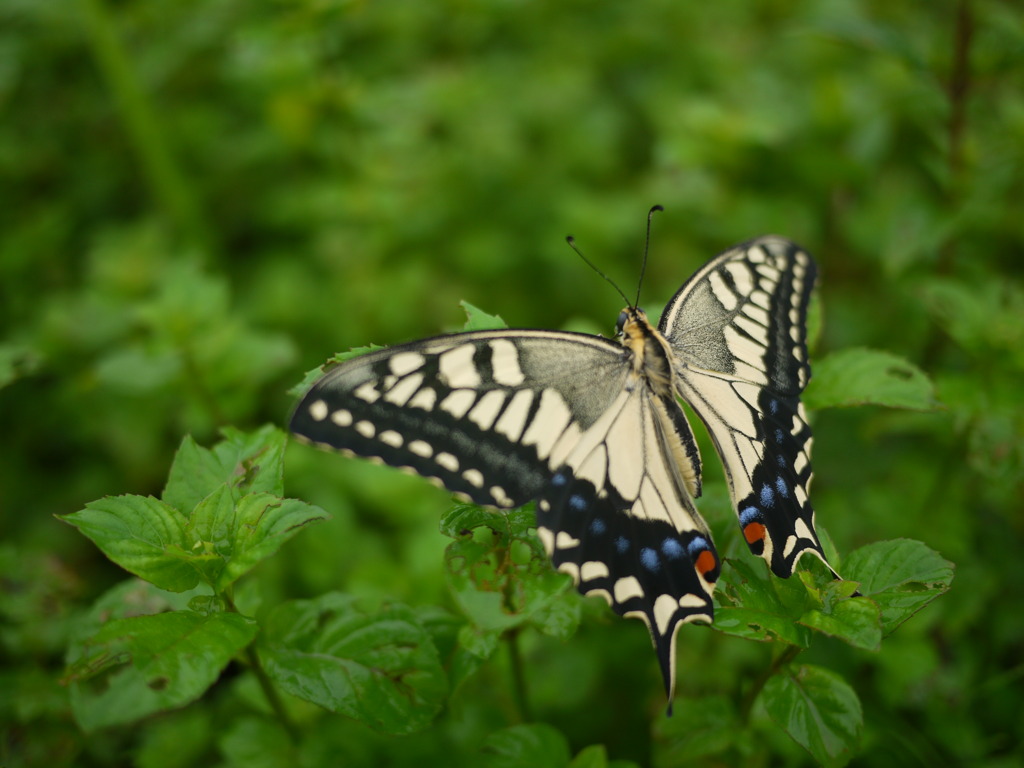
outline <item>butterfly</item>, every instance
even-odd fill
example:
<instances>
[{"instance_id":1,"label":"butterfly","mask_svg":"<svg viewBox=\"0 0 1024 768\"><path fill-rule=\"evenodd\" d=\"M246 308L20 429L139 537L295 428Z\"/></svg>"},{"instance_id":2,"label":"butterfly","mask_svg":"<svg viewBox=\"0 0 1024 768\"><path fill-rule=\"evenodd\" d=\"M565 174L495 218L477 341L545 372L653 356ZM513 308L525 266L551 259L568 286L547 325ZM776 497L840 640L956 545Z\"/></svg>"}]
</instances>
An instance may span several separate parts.
<instances>
[{"instance_id":1,"label":"butterfly","mask_svg":"<svg viewBox=\"0 0 1024 768\"><path fill-rule=\"evenodd\" d=\"M477 503L507 509L536 500L537 533L556 568L571 575L581 593L602 595L619 615L642 619L650 631L670 703L674 694L676 633L684 623L713 621L712 594L722 566L710 534L693 501L701 495L701 458L680 397L705 424L720 457L744 539L778 576L789 577L801 556L810 553L828 564L815 528L814 512L809 501L811 433L800 398L810 375L806 341L806 314L817 271L809 253L782 237L766 236L732 247L705 264L674 294L656 328L634 301L620 312L614 339L578 333L543 330L486 330L438 336L368 353L340 363L315 382L296 407L289 426L300 440L412 470Z\"/></svg>"}]
</instances>

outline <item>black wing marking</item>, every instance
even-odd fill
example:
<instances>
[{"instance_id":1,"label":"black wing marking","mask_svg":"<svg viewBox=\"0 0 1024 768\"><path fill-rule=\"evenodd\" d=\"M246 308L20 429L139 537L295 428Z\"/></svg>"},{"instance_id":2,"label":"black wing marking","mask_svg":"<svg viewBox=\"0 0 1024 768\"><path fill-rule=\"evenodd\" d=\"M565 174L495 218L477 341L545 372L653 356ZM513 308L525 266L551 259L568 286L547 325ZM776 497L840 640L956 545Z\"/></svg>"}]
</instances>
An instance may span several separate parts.
<instances>
[{"instance_id":1,"label":"black wing marking","mask_svg":"<svg viewBox=\"0 0 1024 768\"><path fill-rule=\"evenodd\" d=\"M806 314L817 271L811 256L787 240L771 236L754 240L727 251L709 262L686 283L667 306L659 325L676 355L679 392L706 424L724 464L732 498L745 538L754 553L765 558L778 576L789 577L801 555L809 551L826 561L814 527L814 512L809 502L811 433L799 397L810 376L806 344Z\"/></svg>"}]
</instances>

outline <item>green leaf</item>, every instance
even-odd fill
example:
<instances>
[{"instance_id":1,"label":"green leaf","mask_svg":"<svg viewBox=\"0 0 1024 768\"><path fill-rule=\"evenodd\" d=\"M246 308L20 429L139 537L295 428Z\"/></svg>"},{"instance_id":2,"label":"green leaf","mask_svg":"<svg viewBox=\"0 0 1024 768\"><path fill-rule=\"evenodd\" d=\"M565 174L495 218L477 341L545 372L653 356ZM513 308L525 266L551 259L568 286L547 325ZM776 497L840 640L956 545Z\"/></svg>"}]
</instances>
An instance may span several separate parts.
<instances>
[{"instance_id":1,"label":"green leaf","mask_svg":"<svg viewBox=\"0 0 1024 768\"><path fill-rule=\"evenodd\" d=\"M224 484L238 491L236 497L246 492L265 492L281 495L283 491L283 460L287 437L283 431L271 425L266 425L248 434L230 427L223 430L224 438L211 449L200 447L190 436L185 436L174 459L162 497L163 501L188 514L204 499Z\"/></svg>"},{"instance_id":2,"label":"green leaf","mask_svg":"<svg viewBox=\"0 0 1024 768\"><path fill-rule=\"evenodd\" d=\"M569 764L571 756L568 741L562 733L550 725L539 723L512 726L493 733L484 740L481 750L484 756L481 764L487 768L563 768Z\"/></svg>"},{"instance_id":3,"label":"green leaf","mask_svg":"<svg viewBox=\"0 0 1024 768\"><path fill-rule=\"evenodd\" d=\"M282 499L270 494L261 493L244 496L235 507L234 537L228 562L216 585L217 590L221 591L263 560L268 558L278 551L282 545L298 533L304 526L327 518L328 514L320 508L296 499Z\"/></svg>"},{"instance_id":4,"label":"green leaf","mask_svg":"<svg viewBox=\"0 0 1024 768\"><path fill-rule=\"evenodd\" d=\"M445 512L440 521L440 529L441 533L452 538L458 538L475 529L484 526L499 533L509 536L523 535L537 524L533 505L507 510L500 510L469 504L455 504Z\"/></svg>"},{"instance_id":5,"label":"green leaf","mask_svg":"<svg viewBox=\"0 0 1024 768\"><path fill-rule=\"evenodd\" d=\"M341 362L378 350L387 348L379 345L372 344L365 346L351 349L345 352L337 353L321 366L307 371L300 382L288 390L287 394L293 397L298 398L305 394L312 386L318 380L332 367Z\"/></svg>"},{"instance_id":6,"label":"green leaf","mask_svg":"<svg viewBox=\"0 0 1024 768\"><path fill-rule=\"evenodd\" d=\"M485 629L473 624L466 624L458 631L458 639L459 647L465 651L474 659L485 660L491 657L499 646L501 637L501 630Z\"/></svg>"},{"instance_id":7,"label":"green leaf","mask_svg":"<svg viewBox=\"0 0 1024 768\"><path fill-rule=\"evenodd\" d=\"M813 609L805 613L800 619L800 623L825 634L842 640L856 647L874 651L879 650L882 637L881 619L878 605L866 598L844 598L827 605L822 609Z\"/></svg>"},{"instance_id":8,"label":"green leaf","mask_svg":"<svg viewBox=\"0 0 1024 768\"><path fill-rule=\"evenodd\" d=\"M259 653L272 680L292 695L360 721L374 729L391 734L408 734L425 728L439 711L449 688L430 634L421 626L410 609L401 605L390 605L371 615L357 608L352 598L332 592L314 600L288 602L275 609L269 618Z\"/></svg>"},{"instance_id":9,"label":"green leaf","mask_svg":"<svg viewBox=\"0 0 1024 768\"><path fill-rule=\"evenodd\" d=\"M786 733L809 752L819 764L830 766L843 765L851 758L857 745L863 722L861 706L854 690L838 675L826 669L809 665L794 665L771 677L767 682L760 696L768 714Z\"/></svg>"},{"instance_id":10,"label":"green leaf","mask_svg":"<svg viewBox=\"0 0 1024 768\"><path fill-rule=\"evenodd\" d=\"M213 451L200 446L187 434L183 439L173 461L162 496L163 501L188 515L205 498L220 486L232 478L233 467L224 466L221 459Z\"/></svg>"},{"instance_id":11,"label":"green leaf","mask_svg":"<svg viewBox=\"0 0 1024 768\"><path fill-rule=\"evenodd\" d=\"M179 592L194 588L199 583L199 575L191 565L168 552L169 548L176 548L180 551L190 551L191 541L186 531L187 522L184 516L174 508L151 497L127 496L108 497L86 504L85 509L59 518L76 527L99 547L109 559L130 572L164 589Z\"/></svg>"},{"instance_id":12,"label":"green leaf","mask_svg":"<svg viewBox=\"0 0 1024 768\"><path fill-rule=\"evenodd\" d=\"M214 682L231 659L255 637L258 625L252 620L233 613L199 614L189 611L174 611L160 614L111 620L85 643L84 654L69 669L71 704L76 721L86 732L108 726L130 723L154 713L181 706L197 699Z\"/></svg>"},{"instance_id":13,"label":"green leaf","mask_svg":"<svg viewBox=\"0 0 1024 768\"><path fill-rule=\"evenodd\" d=\"M889 352L860 348L852 348L833 353L815 363L813 376L804 396L804 401L808 408L815 409L871 404L925 411L936 409L939 405L935 398L933 385L926 375L912 363Z\"/></svg>"},{"instance_id":14,"label":"green leaf","mask_svg":"<svg viewBox=\"0 0 1024 768\"><path fill-rule=\"evenodd\" d=\"M243 432L231 426L220 430L225 438L212 449L223 465L231 470L232 475L225 478L225 482L230 482L242 492L255 493L269 493L278 496L283 495L284 455L288 440L287 433L272 424L267 424L252 432Z\"/></svg>"},{"instance_id":15,"label":"green leaf","mask_svg":"<svg viewBox=\"0 0 1024 768\"><path fill-rule=\"evenodd\" d=\"M724 633L755 640L769 640L778 639L803 648L809 645L811 637L808 629L795 623L813 605L803 584L797 579L782 580L773 577L762 560L745 559L728 559L729 567L724 569L715 596L716 603L713 628Z\"/></svg>"},{"instance_id":16,"label":"green leaf","mask_svg":"<svg viewBox=\"0 0 1024 768\"><path fill-rule=\"evenodd\" d=\"M526 546L518 548L528 553L524 562L517 563L514 554L516 547L507 548L502 546L500 537L495 536L489 541L462 539L453 542L447 547L445 559L448 583L454 597L463 612L475 626L485 631L503 631L535 619L552 634L563 637L575 630L579 615L553 606L568 589L572 581L567 575L553 571L544 556Z\"/></svg>"},{"instance_id":17,"label":"green leaf","mask_svg":"<svg viewBox=\"0 0 1024 768\"><path fill-rule=\"evenodd\" d=\"M896 539L873 543L852 552L844 561L844 572L848 578L860 582L862 592L880 607L883 634L888 635L909 618L948 589L953 578L954 565L920 542L908 539Z\"/></svg>"},{"instance_id":18,"label":"green leaf","mask_svg":"<svg viewBox=\"0 0 1024 768\"><path fill-rule=\"evenodd\" d=\"M465 331L491 330L496 329L504 329L508 327L504 320L499 315L492 315L488 314L466 301L459 301L466 313L467 319L463 329Z\"/></svg>"}]
</instances>

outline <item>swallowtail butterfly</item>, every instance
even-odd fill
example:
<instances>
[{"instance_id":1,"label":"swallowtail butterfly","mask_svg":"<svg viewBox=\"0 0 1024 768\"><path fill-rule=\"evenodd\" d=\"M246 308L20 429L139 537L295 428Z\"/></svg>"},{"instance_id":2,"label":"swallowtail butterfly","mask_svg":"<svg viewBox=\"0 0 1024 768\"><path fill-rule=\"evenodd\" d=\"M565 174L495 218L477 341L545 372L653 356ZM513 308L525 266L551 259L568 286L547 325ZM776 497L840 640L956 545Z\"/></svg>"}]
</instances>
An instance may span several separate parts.
<instances>
[{"instance_id":1,"label":"swallowtail butterfly","mask_svg":"<svg viewBox=\"0 0 1024 768\"><path fill-rule=\"evenodd\" d=\"M799 398L809 378L805 321L817 267L807 252L783 238L768 235L734 247L709 261L671 298L656 329L639 307L627 306L618 317L616 340L578 333L540 330L491 330L444 335L365 354L335 366L313 385L294 411L289 427L297 436L316 445L410 469L479 504L511 509L536 499L538 534L557 568L572 575L581 594L601 594L618 614L642 619L650 630L670 700L674 691L675 636L682 623L713 620L712 594L721 566L707 526L693 504L701 492L701 463L694 437L677 397L689 404L706 425L724 465L733 504L746 542L780 577L790 577L800 556L810 552L825 561L809 501L811 433Z\"/></svg>"}]
</instances>

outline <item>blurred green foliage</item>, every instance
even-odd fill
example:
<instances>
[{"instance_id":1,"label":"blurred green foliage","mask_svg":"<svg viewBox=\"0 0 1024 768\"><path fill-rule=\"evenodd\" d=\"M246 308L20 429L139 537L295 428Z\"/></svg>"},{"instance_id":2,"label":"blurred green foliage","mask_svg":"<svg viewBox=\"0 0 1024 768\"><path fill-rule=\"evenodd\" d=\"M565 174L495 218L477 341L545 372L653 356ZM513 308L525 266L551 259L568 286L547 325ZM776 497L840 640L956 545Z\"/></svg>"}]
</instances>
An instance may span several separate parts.
<instances>
[{"instance_id":1,"label":"blurred green foliage","mask_svg":"<svg viewBox=\"0 0 1024 768\"><path fill-rule=\"evenodd\" d=\"M610 332L620 302L563 244L567 233L628 292L637 275L645 211L660 202L644 296L650 311L712 254L751 236L777 231L807 246L820 260L823 325L814 359L851 347L880 349L908 360L934 382L942 410L831 409L815 414L815 509L841 554L875 541L913 537L959 565L953 589L871 652L826 640L803 654L820 674L842 676L860 698L865 723L857 765L1018 765L1022 699L1024 430L1019 388L1024 372L1024 220L1024 28L1019 7L1005 0L955 0L929 5L804 0L702 4L655 0L616 4L439 0L435 2L6 0L0 7L0 548L1 762L7 765L266 765L288 736L265 726L265 705L253 677L236 668L197 704L129 728L82 733L71 718L63 654L96 599L122 576L90 542L56 519L108 494L159 494L183 435L209 446L219 427L283 424L301 373L349 346L392 343L460 326L462 298L502 315L512 325ZM332 764L524 764L537 754L575 756L574 764L720 765L722 747L751 765L800 765L811 759L754 706L752 742L719 745L733 696L771 664L772 646L689 627L680 633L677 715L668 721L645 630L588 601L571 641L524 630L519 639L534 726L519 725L506 660L468 670L432 729L398 740L337 717L308 735L302 757L309 765ZM341 589L370 607L397 600L426 614L455 605L444 575L443 492L387 470L296 447L288 455L287 493L330 511L331 520L297 536L238 585L237 601L254 612ZM737 537L712 454L706 447L707 515L722 549Z\"/></svg>"}]
</instances>

